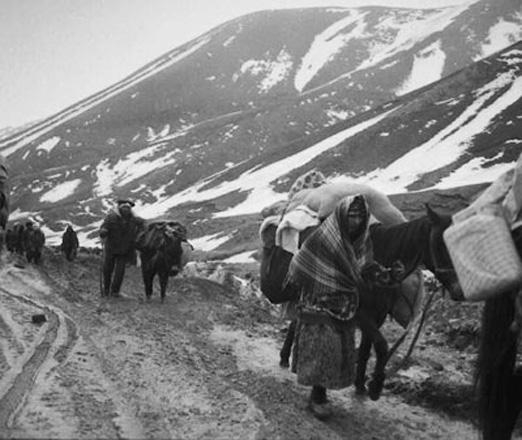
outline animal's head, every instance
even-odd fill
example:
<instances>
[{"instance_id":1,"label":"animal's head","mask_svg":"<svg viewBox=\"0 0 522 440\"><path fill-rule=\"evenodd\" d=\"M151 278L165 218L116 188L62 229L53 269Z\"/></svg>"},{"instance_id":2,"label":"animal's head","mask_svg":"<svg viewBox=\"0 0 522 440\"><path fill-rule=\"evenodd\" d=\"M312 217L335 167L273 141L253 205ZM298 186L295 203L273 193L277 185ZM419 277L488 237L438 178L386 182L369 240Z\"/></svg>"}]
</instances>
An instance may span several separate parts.
<instances>
[{"instance_id":1,"label":"animal's head","mask_svg":"<svg viewBox=\"0 0 522 440\"><path fill-rule=\"evenodd\" d=\"M452 299L461 301L464 297L460 284L443 237L444 231L450 226L452 221L450 215L442 214L438 213L426 204L427 217L431 225L429 243L429 255L427 267L448 291Z\"/></svg>"},{"instance_id":2,"label":"animal's head","mask_svg":"<svg viewBox=\"0 0 522 440\"><path fill-rule=\"evenodd\" d=\"M391 266L390 268L386 268L377 262L373 261L362 268L361 274L363 278L369 286L391 287L398 286L403 280L405 273L405 266L400 260L396 260Z\"/></svg>"}]
</instances>

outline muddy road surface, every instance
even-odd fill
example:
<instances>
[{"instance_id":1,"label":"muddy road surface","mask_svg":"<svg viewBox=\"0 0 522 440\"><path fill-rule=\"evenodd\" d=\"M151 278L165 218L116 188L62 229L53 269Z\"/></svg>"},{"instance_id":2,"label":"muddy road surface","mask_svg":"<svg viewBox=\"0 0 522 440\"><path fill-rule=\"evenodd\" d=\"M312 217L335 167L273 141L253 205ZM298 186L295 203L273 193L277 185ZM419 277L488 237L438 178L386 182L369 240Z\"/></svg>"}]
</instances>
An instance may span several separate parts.
<instances>
[{"instance_id":1,"label":"muddy road surface","mask_svg":"<svg viewBox=\"0 0 522 440\"><path fill-rule=\"evenodd\" d=\"M157 291L150 302L145 301L139 269L128 267L123 287L124 298L102 300L99 291L99 257L82 253L74 263L66 262L60 255L49 252L41 266L18 265L13 257L3 257L0 268L0 438L69 438L234 439L478 439L470 414L472 352L453 351L430 332L420 340L410 367L389 380L380 400L374 401L354 396L353 388L329 392L335 415L326 422L317 421L306 408L309 389L296 384L294 374L278 366L278 353L283 337L283 323L272 306L262 299L203 277L185 275L170 279L166 301L161 305ZM32 323L32 315L46 315L45 323Z\"/></svg>"}]
</instances>

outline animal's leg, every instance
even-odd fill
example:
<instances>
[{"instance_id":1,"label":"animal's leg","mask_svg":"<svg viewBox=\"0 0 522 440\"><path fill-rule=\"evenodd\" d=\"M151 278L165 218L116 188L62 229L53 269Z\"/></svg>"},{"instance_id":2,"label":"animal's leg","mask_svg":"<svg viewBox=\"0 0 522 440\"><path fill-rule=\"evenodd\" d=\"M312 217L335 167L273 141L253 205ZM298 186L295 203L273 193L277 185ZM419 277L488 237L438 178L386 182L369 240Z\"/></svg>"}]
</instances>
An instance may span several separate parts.
<instances>
[{"instance_id":1,"label":"animal's leg","mask_svg":"<svg viewBox=\"0 0 522 440\"><path fill-rule=\"evenodd\" d=\"M145 294L147 299L150 299L152 295L153 289L153 284L154 272L152 266L151 268L149 264L143 264L142 267L142 273L145 290Z\"/></svg>"},{"instance_id":2,"label":"animal's leg","mask_svg":"<svg viewBox=\"0 0 522 440\"><path fill-rule=\"evenodd\" d=\"M385 377L385 369L388 352L388 345L386 339L384 338L375 322L363 311L359 309L357 318L359 326L364 335L365 332L372 342L376 353L376 363L372 378L368 385L368 394L372 400L378 400L383 388Z\"/></svg>"},{"instance_id":3,"label":"animal's leg","mask_svg":"<svg viewBox=\"0 0 522 440\"><path fill-rule=\"evenodd\" d=\"M161 302L163 303L165 299L166 290L168 282L168 271L160 271L159 274L160 290L161 298Z\"/></svg>"},{"instance_id":4,"label":"animal's leg","mask_svg":"<svg viewBox=\"0 0 522 440\"><path fill-rule=\"evenodd\" d=\"M279 365L284 368L289 368L289 359L294 338L296 325L296 320L293 320L290 324L288 329L284 343L280 352L280 361Z\"/></svg>"},{"instance_id":5,"label":"animal's leg","mask_svg":"<svg viewBox=\"0 0 522 440\"><path fill-rule=\"evenodd\" d=\"M356 394L362 395L366 393L366 388L365 384L366 378L366 373L367 363L369 359L371 353L371 349L372 343L370 339L366 333L362 332L360 345L358 351L358 356L356 373L355 384L356 390Z\"/></svg>"}]
</instances>

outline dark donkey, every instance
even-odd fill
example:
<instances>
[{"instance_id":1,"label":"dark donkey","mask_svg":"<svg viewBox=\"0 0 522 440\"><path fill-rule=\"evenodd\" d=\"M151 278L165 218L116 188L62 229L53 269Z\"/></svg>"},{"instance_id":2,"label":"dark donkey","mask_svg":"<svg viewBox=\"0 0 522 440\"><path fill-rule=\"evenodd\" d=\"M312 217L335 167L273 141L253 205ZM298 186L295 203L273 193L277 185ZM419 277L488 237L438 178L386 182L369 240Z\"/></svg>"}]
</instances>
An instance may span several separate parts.
<instances>
[{"instance_id":1,"label":"dark donkey","mask_svg":"<svg viewBox=\"0 0 522 440\"><path fill-rule=\"evenodd\" d=\"M461 300L463 295L443 238L443 232L451 223L451 216L439 214L426 205L427 215L405 223L392 226L385 226L381 224L375 224L370 227L370 236L373 244L374 258L377 262L387 267L391 266L397 259L405 265L405 276L409 275L419 267L423 266L434 274L453 299ZM388 344L379 330L387 316L398 301L408 299L401 296L401 289L385 290L376 285L373 294L365 298L361 296L361 313L366 315L371 324L366 324L367 329L361 328L361 337L355 383L357 393L362 394L366 393L365 378L367 364L373 343L376 353L376 364L372 380L369 385L369 394L372 399L377 399L382 391L385 375L384 371L388 357Z\"/></svg>"},{"instance_id":2,"label":"dark donkey","mask_svg":"<svg viewBox=\"0 0 522 440\"><path fill-rule=\"evenodd\" d=\"M507 440L511 439L515 424L522 407L522 372L516 362L519 337L521 329L519 322L522 306L519 290L514 290L486 300L483 312L481 328L481 338L478 356L476 376L476 383L478 394L479 424L483 440ZM513 233L514 240L518 253L522 256L522 227L518 227Z\"/></svg>"},{"instance_id":3,"label":"dark donkey","mask_svg":"<svg viewBox=\"0 0 522 440\"><path fill-rule=\"evenodd\" d=\"M184 226L177 222L173 221L157 221L148 224L143 231L138 234L136 247L140 252L142 267L142 273L145 289L145 294L147 299L151 298L153 291L153 281L157 273L159 278L161 301L164 302L169 275L176 275L179 269L183 250L181 244L183 240L186 240L186 230Z\"/></svg>"},{"instance_id":4,"label":"dark donkey","mask_svg":"<svg viewBox=\"0 0 522 440\"><path fill-rule=\"evenodd\" d=\"M422 264L434 274L454 299L462 299L462 293L442 236L443 232L451 223L451 216L439 214L426 205L427 214L420 218L394 226L385 226L378 224L370 226L370 236L373 243L375 261L387 268L391 267L399 261L404 265L404 277L408 276ZM401 296L401 289L376 283L370 286L360 297L360 307L355 317L357 324L361 331L361 338L355 383L357 393L362 394L366 393L366 368L373 344L376 354L376 363L372 378L369 384L369 397L374 400L380 398L385 378L385 367L388 360L388 343L380 331L385 319L399 300L405 301ZM287 365L294 336L295 322L292 322L281 352L281 365Z\"/></svg>"},{"instance_id":5,"label":"dark donkey","mask_svg":"<svg viewBox=\"0 0 522 440\"><path fill-rule=\"evenodd\" d=\"M7 166L4 157L0 154L0 253L4 246L6 232L6 228L8 220L9 214L9 194L8 173Z\"/></svg>"}]
</instances>

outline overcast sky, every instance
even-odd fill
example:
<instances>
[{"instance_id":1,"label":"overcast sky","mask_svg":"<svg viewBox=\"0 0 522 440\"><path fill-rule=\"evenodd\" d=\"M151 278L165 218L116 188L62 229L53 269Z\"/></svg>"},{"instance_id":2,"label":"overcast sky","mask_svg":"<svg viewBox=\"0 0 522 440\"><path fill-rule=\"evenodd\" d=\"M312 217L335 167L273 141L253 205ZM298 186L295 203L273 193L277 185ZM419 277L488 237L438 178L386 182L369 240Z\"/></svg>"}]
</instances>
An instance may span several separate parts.
<instances>
[{"instance_id":1,"label":"overcast sky","mask_svg":"<svg viewBox=\"0 0 522 440\"><path fill-rule=\"evenodd\" d=\"M0 127L15 126L53 114L117 81L155 58L218 25L233 18L258 10L318 6L342 6L381 5L403 7L418 7L421 2L433 7L446 6L470 2L463 0L431 0L424 2L420 0L66 0L2 0L0 18L0 51L2 58L0 65Z\"/></svg>"}]
</instances>

